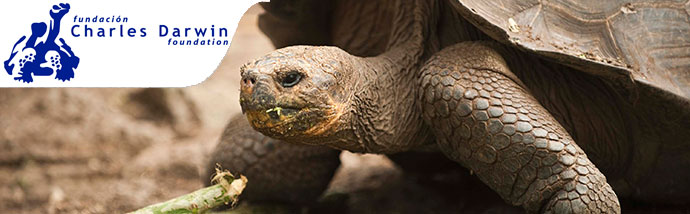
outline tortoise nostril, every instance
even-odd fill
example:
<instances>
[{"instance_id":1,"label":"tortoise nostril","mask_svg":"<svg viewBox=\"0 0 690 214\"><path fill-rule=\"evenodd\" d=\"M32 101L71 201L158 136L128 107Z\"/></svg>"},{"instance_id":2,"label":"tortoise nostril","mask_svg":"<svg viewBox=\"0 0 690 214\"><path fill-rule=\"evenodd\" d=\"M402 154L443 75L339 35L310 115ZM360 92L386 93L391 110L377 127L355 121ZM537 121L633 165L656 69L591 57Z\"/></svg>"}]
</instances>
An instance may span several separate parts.
<instances>
[{"instance_id":1,"label":"tortoise nostril","mask_svg":"<svg viewBox=\"0 0 690 214\"><path fill-rule=\"evenodd\" d=\"M242 79L242 83L247 87L251 87L256 83L256 79L253 77L246 77Z\"/></svg>"}]
</instances>

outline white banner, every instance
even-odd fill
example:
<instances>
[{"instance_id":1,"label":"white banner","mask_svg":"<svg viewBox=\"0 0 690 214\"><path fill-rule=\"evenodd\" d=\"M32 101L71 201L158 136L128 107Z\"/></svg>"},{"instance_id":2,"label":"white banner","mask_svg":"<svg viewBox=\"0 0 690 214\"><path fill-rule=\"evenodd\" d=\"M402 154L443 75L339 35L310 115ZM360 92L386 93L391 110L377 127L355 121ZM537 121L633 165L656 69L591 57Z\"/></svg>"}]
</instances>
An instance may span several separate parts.
<instances>
[{"instance_id":1,"label":"white banner","mask_svg":"<svg viewBox=\"0 0 690 214\"><path fill-rule=\"evenodd\" d=\"M258 0L164 1L146 1L132 0L110 1L75 0L58 2L45 0L35 1L15 1L4 1L0 7L0 61L3 65L0 74L0 87L185 87L200 83L210 76L226 53L241 17Z\"/></svg>"}]
</instances>

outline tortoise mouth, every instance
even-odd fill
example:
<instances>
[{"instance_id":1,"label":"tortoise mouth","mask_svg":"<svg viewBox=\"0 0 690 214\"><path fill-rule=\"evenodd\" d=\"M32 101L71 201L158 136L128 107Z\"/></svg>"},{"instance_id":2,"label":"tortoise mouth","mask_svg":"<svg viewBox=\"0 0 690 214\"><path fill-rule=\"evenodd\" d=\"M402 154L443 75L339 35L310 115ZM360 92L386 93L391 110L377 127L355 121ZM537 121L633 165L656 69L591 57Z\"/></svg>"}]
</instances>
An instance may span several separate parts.
<instances>
[{"instance_id":1,"label":"tortoise mouth","mask_svg":"<svg viewBox=\"0 0 690 214\"><path fill-rule=\"evenodd\" d=\"M268 136L279 139L284 139L300 135L309 134L312 129L321 125L323 121L327 121L333 110L314 107L305 107L301 108L282 106L279 105L272 108L264 109L253 109L245 111L245 115L252 126L258 131Z\"/></svg>"},{"instance_id":2,"label":"tortoise mouth","mask_svg":"<svg viewBox=\"0 0 690 214\"><path fill-rule=\"evenodd\" d=\"M309 108L301 108L278 106L272 108L256 109L248 110L245 112L250 122L256 122L260 125L264 127L274 127L283 124L291 122L295 120L295 116L301 113Z\"/></svg>"}]
</instances>

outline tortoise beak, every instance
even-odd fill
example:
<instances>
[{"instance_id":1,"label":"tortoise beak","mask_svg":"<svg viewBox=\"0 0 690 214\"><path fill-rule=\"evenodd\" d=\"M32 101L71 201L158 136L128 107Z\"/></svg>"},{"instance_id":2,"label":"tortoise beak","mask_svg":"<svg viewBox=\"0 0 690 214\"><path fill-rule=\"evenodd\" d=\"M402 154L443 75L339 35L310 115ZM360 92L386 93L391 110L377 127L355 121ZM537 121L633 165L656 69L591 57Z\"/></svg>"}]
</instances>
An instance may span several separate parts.
<instances>
[{"instance_id":1,"label":"tortoise beak","mask_svg":"<svg viewBox=\"0 0 690 214\"><path fill-rule=\"evenodd\" d=\"M257 72L248 72L243 75L240 85L240 103L243 114L247 111L255 110L257 111L270 109L276 107L276 100L274 94L276 90L271 87L271 77L264 75L257 74Z\"/></svg>"}]
</instances>

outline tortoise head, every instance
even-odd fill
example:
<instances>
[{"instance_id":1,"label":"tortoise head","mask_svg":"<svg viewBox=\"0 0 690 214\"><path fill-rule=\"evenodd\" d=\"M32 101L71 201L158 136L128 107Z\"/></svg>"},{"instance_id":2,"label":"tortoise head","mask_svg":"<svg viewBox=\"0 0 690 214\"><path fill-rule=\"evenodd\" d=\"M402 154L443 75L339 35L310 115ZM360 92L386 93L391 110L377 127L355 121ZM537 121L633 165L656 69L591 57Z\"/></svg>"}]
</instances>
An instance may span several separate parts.
<instances>
[{"instance_id":1,"label":"tortoise head","mask_svg":"<svg viewBox=\"0 0 690 214\"><path fill-rule=\"evenodd\" d=\"M323 144L322 140L335 133L336 129L342 124L341 118L346 111L347 106L346 102L350 96L347 89L350 76L342 61L352 57L345 52L335 47L294 46L277 50L267 55L248 63L241 67L241 85L240 102L243 112L252 126L257 130L268 136L290 142L299 142L313 144Z\"/></svg>"}]
</instances>

